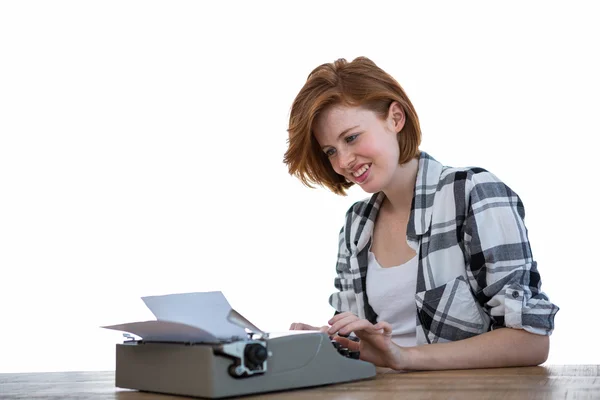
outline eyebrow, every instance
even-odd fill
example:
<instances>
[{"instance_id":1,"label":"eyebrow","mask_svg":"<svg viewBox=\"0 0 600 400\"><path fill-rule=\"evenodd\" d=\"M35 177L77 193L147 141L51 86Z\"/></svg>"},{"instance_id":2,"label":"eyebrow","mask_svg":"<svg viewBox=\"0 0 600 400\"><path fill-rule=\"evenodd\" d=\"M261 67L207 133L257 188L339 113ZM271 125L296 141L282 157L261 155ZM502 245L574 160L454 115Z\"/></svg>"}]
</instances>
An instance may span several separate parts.
<instances>
[{"instance_id":1,"label":"eyebrow","mask_svg":"<svg viewBox=\"0 0 600 400\"><path fill-rule=\"evenodd\" d=\"M359 127L361 125L357 125L346 129L339 134L337 138L338 139L350 131L354 129ZM322 149L324 149L328 147L330 147L330 145L327 145L322 147Z\"/></svg>"}]
</instances>

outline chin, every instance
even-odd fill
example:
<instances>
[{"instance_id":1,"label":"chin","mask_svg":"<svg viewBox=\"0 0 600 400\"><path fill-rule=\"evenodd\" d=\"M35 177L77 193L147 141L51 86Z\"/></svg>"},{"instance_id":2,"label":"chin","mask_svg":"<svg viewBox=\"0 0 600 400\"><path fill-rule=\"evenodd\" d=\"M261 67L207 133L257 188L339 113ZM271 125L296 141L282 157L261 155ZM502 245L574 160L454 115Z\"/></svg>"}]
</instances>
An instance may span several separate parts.
<instances>
[{"instance_id":1,"label":"chin","mask_svg":"<svg viewBox=\"0 0 600 400\"><path fill-rule=\"evenodd\" d=\"M374 185L370 182L363 185L355 184L358 186L365 192L368 193L373 194L378 192L382 190L381 189L375 185Z\"/></svg>"}]
</instances>

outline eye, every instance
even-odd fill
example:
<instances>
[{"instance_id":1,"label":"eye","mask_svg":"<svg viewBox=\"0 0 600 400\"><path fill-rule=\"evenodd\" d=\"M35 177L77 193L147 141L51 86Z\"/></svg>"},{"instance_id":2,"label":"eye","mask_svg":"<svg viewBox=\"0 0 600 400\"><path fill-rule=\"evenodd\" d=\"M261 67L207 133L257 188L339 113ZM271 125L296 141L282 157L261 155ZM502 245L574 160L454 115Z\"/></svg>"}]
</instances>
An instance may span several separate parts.
<instances>
[{"instance_id":1,"label":"eye","mask_svg":"<svg viewBox=\"0 0 600 400\"><path fill-rule=\"evenodd\" d=\"M326 150L325 149L325 153L327 157L332 157L335 153L336 152L334 148L330 148Z\"/></svg>"},{"instance_id":2,"label":"eye","mask_svg":"<svg viewBox=\"0 0 600 400\"><path fill-rule=\"evenodd\" d=\"M354 135L350 135L345 138L345 141L348 143L350 143L356 140L359 135L360 134L352 134Z\"/></svg>"}]
</instances>

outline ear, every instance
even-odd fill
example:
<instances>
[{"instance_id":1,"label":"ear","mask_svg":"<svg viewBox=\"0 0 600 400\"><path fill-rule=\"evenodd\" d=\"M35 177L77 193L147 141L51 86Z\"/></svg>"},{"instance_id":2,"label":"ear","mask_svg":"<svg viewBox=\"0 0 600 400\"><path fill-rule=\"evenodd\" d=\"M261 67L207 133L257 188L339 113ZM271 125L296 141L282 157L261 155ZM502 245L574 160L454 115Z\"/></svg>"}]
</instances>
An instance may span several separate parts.
<instances>
[{"instance_id":1,"label":"ear","mask_svg":"<svg viewBox=\"0 0 600 400\"><path fill-rule=\"evenodd\" d=\"M389 106L388 115L388 121L391 127L397 135L403 128L405 124L405 113L402 107L399 102L395 101Z\"/></svg>"}]
</instances>

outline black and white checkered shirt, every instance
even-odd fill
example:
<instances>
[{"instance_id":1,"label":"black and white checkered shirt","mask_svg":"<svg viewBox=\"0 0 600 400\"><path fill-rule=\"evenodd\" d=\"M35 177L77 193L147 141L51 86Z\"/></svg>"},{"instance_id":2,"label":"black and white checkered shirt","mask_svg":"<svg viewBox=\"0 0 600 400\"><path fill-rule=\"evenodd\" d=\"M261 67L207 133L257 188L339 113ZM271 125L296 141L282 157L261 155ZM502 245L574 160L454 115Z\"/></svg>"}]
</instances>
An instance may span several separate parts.
<instances>
[{"instance_id":1,"label":"black and white checkered shirt","mask_svg":"<svg viewBox=\"0 0 600 400\"><path fill-rule=\"evenodd\" d=\"M554 317L558 309L541 290L541 282L536 263L533 259L524 222L524 207L517 194L492 174L481 168L455 168L443 166L425 152L421 152L410 218L407 229L407 241L417 250L418 270L415 299L417 319L417 344L454 341L477 335L498 327L523 329L536 334L550 335L554 327ZM339 312L349 311L376 324L378 317L369 304L366 288L368 257L375 220L385 195L381 192L366 200L355 203L346 213L346 222L340 233L335 285L338 291L330 296L329 303Z\"/></svg>"}]
</instances>

